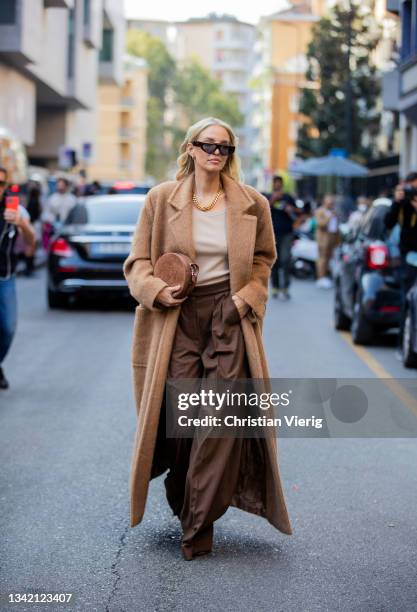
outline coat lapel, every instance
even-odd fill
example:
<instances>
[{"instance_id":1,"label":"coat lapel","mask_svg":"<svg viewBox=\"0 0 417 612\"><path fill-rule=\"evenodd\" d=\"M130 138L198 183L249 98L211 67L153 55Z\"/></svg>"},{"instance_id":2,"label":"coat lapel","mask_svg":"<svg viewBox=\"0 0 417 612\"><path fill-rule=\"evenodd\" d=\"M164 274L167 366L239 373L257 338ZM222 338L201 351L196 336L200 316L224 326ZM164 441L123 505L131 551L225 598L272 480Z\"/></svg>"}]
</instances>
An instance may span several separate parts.
<instances>
[{"instance_id":1,"label":"coat lapel","mask_svg":"<svg viewBox=\"0 0 417 612\"><path fill-rule=\"evenodd\" d=\"M175 244L177 245L178 251L187 255L194 260L196 255L193 237L192 218L192 200L194 180L194 175L191 174L180 182L174 189L168 198L168 203L173 207L173 213L168 218L169 230L174 234Z\"/></svg>"},{"instance_id":2,"label":"coat lapel","mask_svg":"<svg viewBox=\"0 0 417 612\"><path fill-rule=\"evenodd\" d=\"M256 236L257 217L246 212L255 202L246 189L240 184L226 175L222 175L222 179L226 198L226 214L228 249L228 255L230 274L231 291L235 292L249 280ZM193 238L192 215L193 208L192 199L194 183L194 174L191 174L180 182L169 195L168 202L174 212L168 217L169 229L174 235L175 243L179 251L187 255L194 260L196 256L195 246Z\"/></svg>"},{"instance_id":3,"label":"coat lapel","mask_svg":"<svg viewBox=\"0 0 417 612\"><path fill-rule=\"evenodd\" d=\"M257 217L246 212L255 202L243 186L231 178L226 175L222 175L223 183L226 196L226 202L227 208L226 212L228 253L231 293L233 294L249 281L251 271L256 235Z\"/></svg>"}]
</instances>

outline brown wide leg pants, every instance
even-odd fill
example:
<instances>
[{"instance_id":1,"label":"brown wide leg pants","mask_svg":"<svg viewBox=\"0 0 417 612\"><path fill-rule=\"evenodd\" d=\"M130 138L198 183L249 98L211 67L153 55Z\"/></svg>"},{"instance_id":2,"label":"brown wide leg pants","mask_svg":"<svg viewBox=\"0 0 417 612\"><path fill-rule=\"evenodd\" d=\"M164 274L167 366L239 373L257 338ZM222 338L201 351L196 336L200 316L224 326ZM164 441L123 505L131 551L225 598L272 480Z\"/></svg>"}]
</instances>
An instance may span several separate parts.
<instances>
[{"instance_id":1,"label":"brown wide leg pants","mask_svg":"<svg viewBox=\"0 0 417 612\"><path fill-rule=\"evenodd\" d=\"M167 499L173 511L180 519L183 531L182 546L184 556L189 559L212 550L213 522L225 513L236 491L244 440L235 438L213 438L197 436L192 439L165 439L164 455L169 472L165 480ZM239 312L231 298L229 281L197 287L182 305L168 371L168 378L199 378L244 379L250 376ZM164 402L158 438L164 434Z\"/></svg>"}]
</instances>

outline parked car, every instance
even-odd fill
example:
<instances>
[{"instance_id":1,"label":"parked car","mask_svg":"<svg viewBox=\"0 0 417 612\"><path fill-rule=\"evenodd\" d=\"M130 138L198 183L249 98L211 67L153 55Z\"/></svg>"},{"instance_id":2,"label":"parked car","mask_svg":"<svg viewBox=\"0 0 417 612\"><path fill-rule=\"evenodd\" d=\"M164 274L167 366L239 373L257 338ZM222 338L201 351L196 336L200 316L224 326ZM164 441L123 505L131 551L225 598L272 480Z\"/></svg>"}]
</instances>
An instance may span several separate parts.
<instances>
[{"instance_id":1,"label":"parked car","mask_svg":"<svg viewBox=\"0 0 417 612\"><path fill-rule=\"evenodd\" d=\"M389 209L387 203L376 200L366 213L356 229L345 236L343 242L335 251L333 271L335 288L334 299L334 325L337 330L351 330L352 338L356 344L368 344L373 340L376 332L399 326L401 306L400 285L400 255L398 246L399 238L398 227L390 231L385 229L384 218Z\"/></svg>"},{"instance_id":2,"label":"parked car","mask_svg":"<svg viewBox=\"0 0 417 612\"><path fill-rule=\"evenodd\" d=\"M403 336L402 357L404 366L410 368L417 368L417 283L415 283L406 296L405 317Z\"/></svg>"},{"instance_id":3,"label":"parked car","mask_svg":"<svg viewBox=\"0 0 417 612\"><path fill-rule=\"evenodd\" d=\"M61 308L66 306L71 296L101 293L128 296L129 292L123 273L123 263L130 251L133 233L145 199L145 195L107 195L105 196L91 196L83 199L71 210L65 222L52 238L48 254L48 303L50 308Z\"/></svg>"},{"instance_id":4,"label":"parked car","mask_svg":"<svg viewBox=\"0 0 417 612\"><path fill-rule=\"evenodd\" d=\"M117 180L119 181L108 182L104 182L100 183L101 187L101 194L145 194L151 189L151 185L136 182L127 180Z\"/></svg>"}]
</instances>

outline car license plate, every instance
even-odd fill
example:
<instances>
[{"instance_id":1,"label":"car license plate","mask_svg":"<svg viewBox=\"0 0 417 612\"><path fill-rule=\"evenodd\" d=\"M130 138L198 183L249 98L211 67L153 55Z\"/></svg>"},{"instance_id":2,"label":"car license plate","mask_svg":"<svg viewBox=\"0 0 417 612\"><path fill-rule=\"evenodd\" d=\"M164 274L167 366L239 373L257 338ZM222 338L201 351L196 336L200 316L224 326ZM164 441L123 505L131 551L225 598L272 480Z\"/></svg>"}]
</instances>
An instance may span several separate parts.
<instances>
[{"instance_id":1,"label":"car license plate","mask_svg":"<svg viewBox=\"0 0 417 612\"><path fill-rule=\"evenodd\" d=\"M126 242L122 243L112 243L101 243L91 244L91 255L103 255L110 254L126 255L130 252L131 244Z\"/></svg>"}]
</instances>

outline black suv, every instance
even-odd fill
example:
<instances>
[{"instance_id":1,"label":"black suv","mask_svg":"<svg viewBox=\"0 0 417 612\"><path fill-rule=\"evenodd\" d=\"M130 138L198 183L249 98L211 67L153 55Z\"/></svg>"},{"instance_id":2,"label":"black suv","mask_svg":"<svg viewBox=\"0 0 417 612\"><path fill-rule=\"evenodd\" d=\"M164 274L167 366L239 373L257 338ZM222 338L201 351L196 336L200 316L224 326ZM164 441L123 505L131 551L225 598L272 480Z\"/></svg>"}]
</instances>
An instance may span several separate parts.
<instances>
[{"instance_id":1,"label":"black suv","mask_svg":"<svg viewBox=\"0 0 417 612\"><path fill-rule=\"evenodd\" d=\"M334 303L334 323L337 330L351 330L352 338L355 344L369 344L377 332L399 326L401 309L400 282L400 254L398 246L399 238L398 225L392 230L386 230L384 220L389 208L389 201L385 200L379 204L377 199L365 214L356 230L347 234L335 254L334 279L335 286Z\"/></svg>"}]
</instances>

